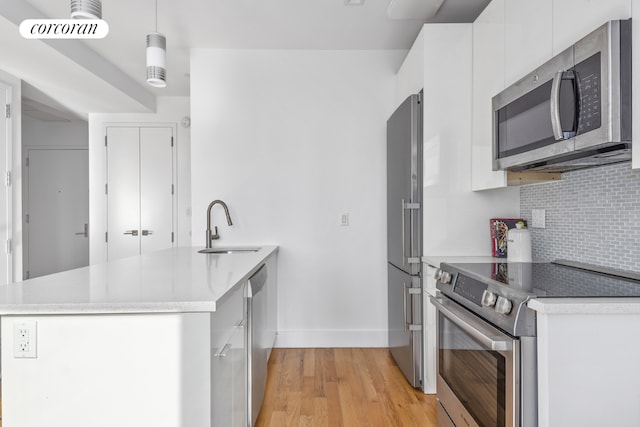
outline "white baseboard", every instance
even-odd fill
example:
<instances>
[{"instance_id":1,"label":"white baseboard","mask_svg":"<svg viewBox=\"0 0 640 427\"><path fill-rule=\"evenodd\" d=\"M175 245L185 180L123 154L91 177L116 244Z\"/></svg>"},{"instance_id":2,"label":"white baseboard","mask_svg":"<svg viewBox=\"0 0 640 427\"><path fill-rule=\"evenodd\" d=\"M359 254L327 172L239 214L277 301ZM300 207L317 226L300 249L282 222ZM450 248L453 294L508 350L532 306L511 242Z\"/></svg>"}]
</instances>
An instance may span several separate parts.
<instances>
[{"instance_id":1,"label":"white baseboard","mask_svg":"<svg viewBox=\"0 0 640 427\"><path fill-rule=\"evenodd\" d=\"M337 348L352 347L357 348L370 347L381 348L388 347L388 330L279 330L276 339L275 347L282 348L328 348L333 347Z\"/></svg>"}]
</instances>

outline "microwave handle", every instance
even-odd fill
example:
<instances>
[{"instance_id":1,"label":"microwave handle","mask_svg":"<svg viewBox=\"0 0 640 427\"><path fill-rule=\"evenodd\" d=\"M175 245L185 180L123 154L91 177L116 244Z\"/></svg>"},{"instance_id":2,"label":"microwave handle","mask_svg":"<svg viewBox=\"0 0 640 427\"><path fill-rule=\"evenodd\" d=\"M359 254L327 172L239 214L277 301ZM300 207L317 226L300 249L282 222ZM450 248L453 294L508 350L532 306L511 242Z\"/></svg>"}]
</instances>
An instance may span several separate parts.
<instances>
[{"instance_id":1,"label":"microwave handle","mask_svg":"<svg viewBox=\"0 0 640 427\"><path fill-rule=\"evenodd\" d=\"M563 133L560 115L560 88L562 80L563 75L563 71L559 71L554 75L551 91L550 107L552 128L554 136L557 141L565 139Z\"/></svg>"},{"instance_id":2,"label":"microwave handle","mask_svg":"<svg viewBox=\"0 0 640 427\"><path fill-rule=\"evenodd\" d=\"M555 75L552 83L550 105L551 120L552 128L555 140L558 141L568 139L574 137L576 134L577 128L569 132L565 132L563 129L560 114L560 91L562 80L565 79L565 75L571 76L566 80L573 80L575 84L576 77L573 71L566 72L558 71ZM574 84L574 101L577 96L576 90L578 90Z\"/></svg>"}]
</instances>

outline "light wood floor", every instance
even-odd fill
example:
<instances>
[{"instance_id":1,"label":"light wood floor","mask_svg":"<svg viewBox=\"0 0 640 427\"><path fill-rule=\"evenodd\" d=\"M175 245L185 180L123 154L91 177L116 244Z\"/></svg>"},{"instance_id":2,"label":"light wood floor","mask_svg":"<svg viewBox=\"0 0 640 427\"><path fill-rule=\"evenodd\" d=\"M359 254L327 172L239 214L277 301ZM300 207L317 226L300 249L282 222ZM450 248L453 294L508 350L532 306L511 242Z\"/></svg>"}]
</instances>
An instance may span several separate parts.
<instances>
[{"instance_id":1,"label":"light wood floor","mask_svg":"<svg viewBox=\"0 0 640 427\"><path fill-rule=\"evenodd\" d=\"M426 395L410 386L393 360L388 349L339 348L335 349L274 349L270 359L266 395L255 427L323 426L332 427L393 427L407 427L411 426L436 427L436 395Z\"/></svg>"}]
</instances>

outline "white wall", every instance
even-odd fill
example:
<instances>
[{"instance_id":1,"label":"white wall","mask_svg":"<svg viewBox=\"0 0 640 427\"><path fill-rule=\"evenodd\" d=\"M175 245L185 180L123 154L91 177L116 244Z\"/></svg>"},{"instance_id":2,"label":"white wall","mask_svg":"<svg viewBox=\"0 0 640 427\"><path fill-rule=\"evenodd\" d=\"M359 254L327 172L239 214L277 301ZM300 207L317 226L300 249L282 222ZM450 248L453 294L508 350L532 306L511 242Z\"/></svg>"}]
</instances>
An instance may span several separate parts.
<instances>
[{"instance_id":1,"label":"white wall","mask_svg":"<svg viewBox=\"0 0 640 427\"><path fill-rule=\"evenodd\" d=\"M82 147L88 148L88 123L83 121L57 122L49 122L37 120L23 115L22 126L23 124L22 144L24 148L39 147L50 147L54 148L69 147L79 148Z\"/></svg>"},{"instance_id":2,"label":"white wall","mask_svg":"<svg viewBox=\"0 0 640 427\"><path fill-rule=\"evenodd\" d=\"M104 190L106 171L106 165L104 141L106 123L171 123L177 125L177 136L175 140L177 147L177 225L176 246L186 246L190 245L191 220L190 216L191 202L190 173L190 160L191 128L185 128L180 124L183 117L190 116L189 97L157 97L157 112L153 114L89 114L89 159L90 181L90 264L107 261L107 246L104 239L106 228L106 201Z\"/></svg>"},{"instance_id":3,"label":"white wall","mask_svg":"<svg viewBox=\"0 0 640 427\"><path fill-rule=\"evenodd\" d=\"M271 51L191 49L191 105L193 124L192 156L193 244L204 246L206 208L211 200L221 199L228 203L234 226L228 227L224 221L222 208L216 207L212 216L222 238L213 245L262 244L279 244L279 329L278 346L387 346L386 285L386 121L393 110L396 72L406 51ZM341 213L349 212L350 225L346 227L339 225Z\"/></svg>"}]
</instances>

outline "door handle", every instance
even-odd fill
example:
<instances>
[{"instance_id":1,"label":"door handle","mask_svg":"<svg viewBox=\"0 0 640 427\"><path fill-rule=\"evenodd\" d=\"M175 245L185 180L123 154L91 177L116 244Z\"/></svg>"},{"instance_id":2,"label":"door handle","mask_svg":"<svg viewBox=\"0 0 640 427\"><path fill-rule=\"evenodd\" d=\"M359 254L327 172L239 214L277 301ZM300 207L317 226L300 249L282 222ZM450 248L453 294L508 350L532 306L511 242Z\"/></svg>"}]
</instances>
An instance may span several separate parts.
<instances>
[{"instance_id":1,"label":"door handle","mask_svg":"<svg viewBox=\"0 0 640 427\"><path fill-rule=\"evenodd\" d=\"M138 230L129 230L127 231L126 231L122 234L134 236L138 236Z\"/></svg>"},{"instance_id":2,"label":"door handle","mask_svg":"<svg viewBox=\"0 0 640 427\"><path fill-rule=\"evenodd\" d=\"M146 236L151 235L154 233L152 232L154 231L150 230L143 229L141 232L142 236Z\"/></svg>"},{"instance_id":3,"label":"door handle","mask_svg":"<svg viewBox=\"0 0 640 427\"><path fill-rule=\"evenodd\" d=\"M85 237L88 237L88 225L86 222L84 225L84 231L82 232L75 233L75 235L81 235Z\"/></svg>"},{"instance_id":4,"label":"door handle","mask_svg":"<svg viewBox=\"0 0 640 427\"><path fill-rule=\"evenodd\" d=\"M213 355L214 357L218 358L222 358L226 357L228 353L232 346L232 344L230 343L226 343L223 347L223 348Z\"/></svg>"}]
</instances>

